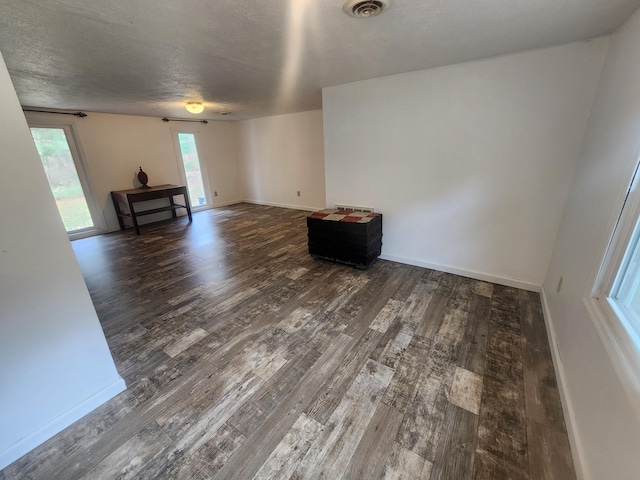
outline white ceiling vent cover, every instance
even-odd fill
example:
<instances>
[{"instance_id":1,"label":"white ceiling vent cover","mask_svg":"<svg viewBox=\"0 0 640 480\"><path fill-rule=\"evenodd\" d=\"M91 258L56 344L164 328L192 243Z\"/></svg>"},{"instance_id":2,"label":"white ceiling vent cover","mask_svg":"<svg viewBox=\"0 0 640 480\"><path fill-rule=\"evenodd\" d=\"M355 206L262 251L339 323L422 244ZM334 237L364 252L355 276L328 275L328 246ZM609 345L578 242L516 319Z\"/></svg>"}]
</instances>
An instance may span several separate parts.
<instances>
[{"instance_id":1,"label":"white ceiling vent cover","mask_svg":"<svg viewBox=\"0 0 640 480\"><path fill-rule=\"evenodd\" d=\"M388 0L349 0L343 5L343 10L347 15L358 18L369 18L380 14L388 8Z\"/></svg>"}]
</instances>

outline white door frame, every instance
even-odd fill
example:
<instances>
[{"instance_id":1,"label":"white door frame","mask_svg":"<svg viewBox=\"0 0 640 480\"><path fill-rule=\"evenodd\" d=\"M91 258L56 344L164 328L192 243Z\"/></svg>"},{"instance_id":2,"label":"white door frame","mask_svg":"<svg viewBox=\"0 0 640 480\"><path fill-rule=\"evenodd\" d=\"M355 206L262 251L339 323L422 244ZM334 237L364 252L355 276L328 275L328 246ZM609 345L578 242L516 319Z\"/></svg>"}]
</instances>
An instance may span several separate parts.
<instances>
[{"instance_id":1,"label":"white door frame","mask_svg":"<svg viewBox=\"0 0 640 480\"><path fill-rule=\"evenodd\" d=\"M29 128L37 128L60 129L64 131L76 170L83 192L94 226L92 227L67 232L71 240L86 237L106 232L106 224L102 210L97 202L91 185L86 167L82 157L77 137L72 124L68 122L64 122L53 120L47 120L39 119L31 121L27 118Z\"/></svg>"},{"instance_id":2,"label":"white door frame","mask_svg":"<svg viewBox=\"0 0 640 480\"><path fill-rule=\"evenodd\" d=\"M179 133L193 134L196 146L205 196L205 204L199 206L196 199L191 199L191 205L192 211L198 211L213 208L213 198L210 187L208 174L205 157L201 147L202 143L199 138L200 131L197 127L183 126L178 127L172 127L171 130L176 158L178 162L181 181L188 187L184 163L178 137Z\"/></svg>"}]
</instances>

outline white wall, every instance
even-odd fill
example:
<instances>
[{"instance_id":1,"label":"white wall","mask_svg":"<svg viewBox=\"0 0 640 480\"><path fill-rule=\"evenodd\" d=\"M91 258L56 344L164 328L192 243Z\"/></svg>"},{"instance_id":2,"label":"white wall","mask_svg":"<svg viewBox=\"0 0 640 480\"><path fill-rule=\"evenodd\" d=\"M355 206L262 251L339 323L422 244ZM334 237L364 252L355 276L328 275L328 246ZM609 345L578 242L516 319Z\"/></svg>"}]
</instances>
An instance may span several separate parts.
<instances>
[{"instance_id":1,"label":"white wall","mask_svg":"<svg viewBox=\"0 0 640 480\"><path fill-rule=\"evenodd\" d=\"M561 363L556 363L565 382L564 388L570 412L573 417L574 454L579 453L586 478L623 480L640 478L640 424L582 300L593 287L596 274L612 232L640 153L640 13L636 13L612 37L571 190L567 203L548 272L543 286L548 307L547 316L555 335ZM561 275L564 279L560 293L555 292Z\"/></svg>"},{"instance_id":2,"label":"white wall","mask_svg":"<svg viewBox=\"0 0 640 480\"><path fill-rule=\"evenodd\" d=\"M124 389L124 383L116 370L92 303L63 226L27 125L4 63L0 56L0 143L2 147L0 162L0 217L3 223L0 232L0 469Z\"/></svg>"},{"instance_id":3,"label":"white wall","mask_svg":"<svg viewBox=\"0 0 640 480\"><path fill-rule=\"evenodd\" d=\"M579 43L332 87L323 89L323 101L327 205L338 203L371 206L383 214L383 257L535 290L541 285L549 261L607 45L606 37L587 43Z\"/></svg>"},{"instance_id":4,"label":"white wall","mask_svg":"<svg viewBox=\"0 0 640 480\"><path fill-rule=\"evenodd\" d=\"M173 137L176 130L197 132L199 155L209 178L211 193L218 191L218 197L212 197L214 207L237 202L242 198L238 176L236 153L237 135L236 123L211 121L207 124L172 122L167 123L158 118L105 114L87 112L88 116L84 118L47 114L28 114L29 123L51 122L72 124L95 196L107 225L107 230L114 230L119 228L109 191L140 187L135 178L141 165L149 177L149 185L170 184L182 184L177 156ZM140 223L171 217L167 212L140 218ZM198 201L191 199L194 204Z\"/></svg>"},{"instance_id":5,"label":"white wall","mask_svg":"<svg viewBox=\"0 0 640 480\"><path fill-rule=\"evenodd\" d=\"M239 143L238 153L240 174L244 184L244 199L250 202L294 208L314 210L325 206L325 185L322 111L311 111L300 113L267 117L239 122ZM297 191L301 191L301 196L297 198Z\"/></svg>"}]
</instances>

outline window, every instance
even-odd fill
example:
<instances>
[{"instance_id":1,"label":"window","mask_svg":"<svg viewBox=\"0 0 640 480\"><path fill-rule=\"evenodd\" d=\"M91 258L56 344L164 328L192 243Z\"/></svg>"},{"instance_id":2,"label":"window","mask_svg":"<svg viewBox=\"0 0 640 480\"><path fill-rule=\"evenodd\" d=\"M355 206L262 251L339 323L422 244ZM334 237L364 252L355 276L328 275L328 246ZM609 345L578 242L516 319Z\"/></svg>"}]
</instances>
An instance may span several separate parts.
<instances>
[{"instance_id":1,"label":"window","mask_svg":"<svg viewBox=\"0 0 640 480\"><path fill-rule=\"evenodd\" d=\"M192 206L194 210L207 208L211 205L208 184L206 181L207 177L201 157L198 150L197 143L196 132L186 132L180 131L175 133L177 141L177 153L180 160L181 172L183 179L187 186Z\"/></svg>"},{"instance_id":2,"label":"window","mask_svg":"<svg viewBox=\"0 0 640 480\"><path fill-rule=\"evenodd\" d=\"M93 202L89 192L88 184L75 142L71 126L31 126L31 132L49 183L66 230L73 238L97 232L97 225L101 223L96 221L95 208L92 208Z\"/></svg>"},{"instance_id":3,"label":"window","mask_svg":"<svg viewBox=\"0 0 640 480\"><path fill-rule=\"evenodd\" d=\"M610 296L610 301L615 302L620 310L624 310L624 314L630 321L630 325L636 330L640 323L640 247L638 222L635 227L633 236L626 254L613 286Z\"/></svg>"},{"instance_id":4,"label":"window","mask_svg":"<svg viewBox=\"0 0 640 480\"><path fill-rule=\"evenodd\" d=\"M626 195L621 212L619 216L596 281L592 294L585 299L585 303L593 318L597 329L612 361L616 368L621 379L629 391L633 393L631 400L640 412L640 191L640 177L637 166Z\"/></svg>"}]
</instances>

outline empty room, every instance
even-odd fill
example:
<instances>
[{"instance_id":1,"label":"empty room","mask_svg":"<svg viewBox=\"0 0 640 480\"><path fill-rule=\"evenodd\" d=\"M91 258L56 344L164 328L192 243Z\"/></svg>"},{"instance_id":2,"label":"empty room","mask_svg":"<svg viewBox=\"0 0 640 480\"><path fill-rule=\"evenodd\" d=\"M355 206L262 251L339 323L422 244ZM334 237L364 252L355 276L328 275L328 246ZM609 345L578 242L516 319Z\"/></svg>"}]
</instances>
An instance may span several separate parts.
<instances>
[{"instance_id":1,"label":"empty room","mask_svg":"<svg viewBox=\"0 0 640 480\"><path fill-rule=\"evenodd\" d=\"M0 480L101 479L496 479L637 480L640 469L640 95L640 0L507 1L367 0L177 0L0 0L0 193Z\"/></svg>"}]
</instances>

